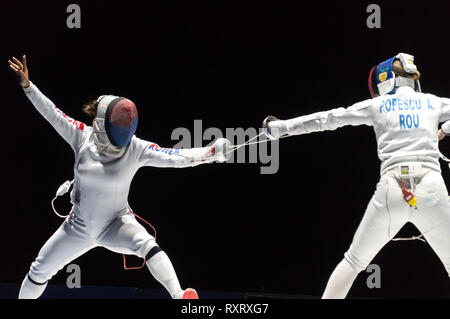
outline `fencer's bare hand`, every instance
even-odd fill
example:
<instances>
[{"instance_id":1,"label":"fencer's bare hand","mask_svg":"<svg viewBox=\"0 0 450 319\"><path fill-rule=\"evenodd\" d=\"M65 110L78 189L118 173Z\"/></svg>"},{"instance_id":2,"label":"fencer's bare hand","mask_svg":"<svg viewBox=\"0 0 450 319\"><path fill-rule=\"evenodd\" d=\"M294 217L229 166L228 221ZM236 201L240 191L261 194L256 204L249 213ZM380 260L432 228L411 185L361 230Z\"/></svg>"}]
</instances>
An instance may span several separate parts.
<instances>
[{"instance_id":1,"label":"fencer's bare hand","mask_svg":"<svg viewBox=\"0 0 450 319\"><path fill-rule=\"evenodd\" d=\"M441 130L443 129L439 129L438 132L438 137L439 141L445 138L446 136L446 134Z\"/></svg>"},{"instance_id":2,"label":"fencer's bare hand","mask_svg":"<svg viewBox=\"0 0 450 319\"><path fill-rule=\"evenodd\" d=\"M26 88L30 86L29 74L27 64L26 55L23 55L22 60L23 61L19 61L17 58L13 57L12 60L14 61L8 60L10 68L15 72L18 77L20 85L24 88Z\"/></svg>"}]
</instances>

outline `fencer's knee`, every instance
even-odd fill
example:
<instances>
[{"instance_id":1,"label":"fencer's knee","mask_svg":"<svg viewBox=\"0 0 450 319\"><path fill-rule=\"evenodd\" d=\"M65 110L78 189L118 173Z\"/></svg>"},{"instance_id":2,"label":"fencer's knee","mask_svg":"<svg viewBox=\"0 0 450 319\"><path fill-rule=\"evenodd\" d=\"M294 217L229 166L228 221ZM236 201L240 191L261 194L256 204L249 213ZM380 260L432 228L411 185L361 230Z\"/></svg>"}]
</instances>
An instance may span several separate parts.
<instances>
[{"instance_id":1,"label":"fencer's knee","mask_svg":"<svg viewBox=\"0 0 450 319\"><path fill-rule=\"evenodd\" d=\"M147 262L153 257L159 253L164 251L157 245L155 245L149 249L145 256L145 261Z\"/></svg>"},{"instance_id":2,"label":"fencer's knee","mask_svg":"<svg viewBox=\"0 0 450 319\"><path fill-rule=\"evenodd\" d=\"M366 269L369 264L369 262L364 262L355 256L349 251L344 254L344 260L358 273Z\"/></svg>"}]
</instances>

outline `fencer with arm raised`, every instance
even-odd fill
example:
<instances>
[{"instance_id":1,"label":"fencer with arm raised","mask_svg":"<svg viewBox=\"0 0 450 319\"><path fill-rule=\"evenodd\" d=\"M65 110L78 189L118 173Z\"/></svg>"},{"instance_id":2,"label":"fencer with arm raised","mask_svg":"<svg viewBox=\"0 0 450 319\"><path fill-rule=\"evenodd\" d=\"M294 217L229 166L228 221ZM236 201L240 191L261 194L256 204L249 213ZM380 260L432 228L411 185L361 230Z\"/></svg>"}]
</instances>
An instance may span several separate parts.
<instances>
[{"instance_id":1,"label":"fencer with arm raised","mask_svg":"<svg viewBox=\"0 0 450 319\"><path fill-rule=\"evenodd\" d=\"M348 125L369 125L369 126L373 125L371 110L370 109L373 104L372 100L367 100L353 105L347 108L338 108L327 111L315 113L287 120L280 120L272 116L267 117L263 122L263 128L266 136L272 139L278 139L281 137L288 135L297 135L336 129Z\"/></svg>"}]
</instances>

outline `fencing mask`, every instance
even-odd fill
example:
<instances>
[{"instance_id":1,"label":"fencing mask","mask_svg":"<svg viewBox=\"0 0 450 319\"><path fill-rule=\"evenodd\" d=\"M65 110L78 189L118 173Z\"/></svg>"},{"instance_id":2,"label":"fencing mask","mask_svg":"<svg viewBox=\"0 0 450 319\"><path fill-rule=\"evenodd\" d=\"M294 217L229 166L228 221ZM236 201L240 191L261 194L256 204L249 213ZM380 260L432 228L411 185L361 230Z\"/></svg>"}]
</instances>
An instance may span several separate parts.
<instances>
[{"instance_id":1,"label":"fencing mask","mask_svg":"<svg viewBox=\"0 0 450 319\"><path fill-rule=\"evenodd\" d=\"M395 74L392 70L392 65L395 60L399 60L406 73L410 74L414 74L417 72L417 68L414 62L414 56L404 53L399 53L399 54L373 67L369 73L368 84L369 90L372 98L383 95L391 94L395 93L396 88L402 86L411 86L417 92L421 92L420 83L418 79L414 80L410 78L397 76Z\"/></svg>"},{"instance_id":2,"label":"fencing mask","mask_svg":"<svg viewBox=\"0 0 450 319\"><path fill-rule=\"evenodd\" d=\"M105 95L98 98L98 104L96 117L93 122L94 132L94 141L98 149L106 156L117 158L122 156L125 151L126 147L130 142L136 131L138 120L138 114L137 109L134 103L128 99L121 97L110 95Z\"/></svg>"}]
</instances>

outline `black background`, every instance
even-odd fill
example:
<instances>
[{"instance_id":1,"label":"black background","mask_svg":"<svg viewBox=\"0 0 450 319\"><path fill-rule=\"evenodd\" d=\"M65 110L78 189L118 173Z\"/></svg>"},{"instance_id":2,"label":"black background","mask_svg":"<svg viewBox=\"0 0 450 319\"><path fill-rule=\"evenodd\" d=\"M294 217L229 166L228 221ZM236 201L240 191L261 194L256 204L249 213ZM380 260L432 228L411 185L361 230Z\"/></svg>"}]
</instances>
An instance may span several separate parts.
<instances>
[{"instance_id":1,"label":"black background","mask_svg":"<svg viewBox=\"0 0 450 319\"><path fill-rule=\"evenodd\" d=\"M171 147L170 133L177 127L193 128L194 119L202 119L204 128L259 127L262 119L271 114L283 119L351 104L368 98L367 75L372 66L400 52L413 53L422 75L422 91L449 97L450 69L448 43L450 4L406 1L377 2L381 7L381 29L369 29L366 24L368 1L353 2L173 1L76 1L81 7L82 29L68 29L66 25L68 1L2 1L0 5L2 116L2 209L0 282L20 283L41 247L62 222L51 212L50 201L59 185L73 176L73 151L40 116L23 94L7 64L9 58L27 53L31 80L60 108L71 117L87 122L80 109L83 103L102 94L114 94L129 97L139 108L138 136ZM171 258L183 287L192 286L199 290L243 291L272 293L321 295L329 276L349 246L379 177L379 165L374 134L370 127L361 126L289 138L280 142L280 169L275 175L260 175L260 164L215 164L186 169L143 168L134 178L129 197L130 205L158 229L158 242ZM350 292L350 297L449 297L449 280L444 268L427 243L415 242L390 242L373 261L382 267L381 289L366 288L367 273L362 272ZM122 256L99 248L89 252L75 261L82 268L82 284L161 288L146 270L127 272L122 269ZM51 282L64 284L67 275L63 269ZM413 226L406 226L400 234L408 236L419 233ZM59 208L69 209L68 198L58 201ZM448 167L442 164L444 179L449 180ZM441 151L450 150L450 142L443 141Z\"/></svg>"}]
</instances>

